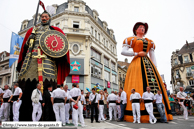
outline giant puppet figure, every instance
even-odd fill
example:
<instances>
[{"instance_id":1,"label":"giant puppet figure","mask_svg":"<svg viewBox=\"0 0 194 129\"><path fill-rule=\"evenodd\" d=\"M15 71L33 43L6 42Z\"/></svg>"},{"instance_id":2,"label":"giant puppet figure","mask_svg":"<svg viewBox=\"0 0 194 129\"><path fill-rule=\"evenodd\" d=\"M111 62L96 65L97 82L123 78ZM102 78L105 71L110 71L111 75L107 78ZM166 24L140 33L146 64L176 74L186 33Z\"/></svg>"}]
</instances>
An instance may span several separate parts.
<instances>
[{"instance_id":1,"label":"giant puppet figure","mask_svg":"<svg viewBox=\"0 0 194 129\"><path fill-rule=\"evenodd\" d=\"M69 51L68 49L69 45L65 36L62 30L57 27L50 26L51 19L51 15L46 10L40 15L41 21L41 25L37 27L30 28L27 32L25 36L19 57L17 71L20 72L19 77L19 84L23 91L22 104L20 110L20 121L28 121L32 120L32 105L31 96L32 92L36 87L37 82L42 84L41 91L43 92L44 89L48 89L44 86L51 84L55 90L57 84L62 85L66 78L69 74L70 70L70 64Z\"/></svg>"},{"instance_id":2,"label":"giant puppet figure","mask_svg":"<svg viewBox=\"0 0 194 129\"><path fill-rule=\"evenodd\" d=\"M162 91L163 99L163 103L165 106L166 116L167 120L172 120L171 110L166 90L157 68L156 60L154 52L155 48L155 45L153 41L149 39L144 37L148 29L148 25L147 23L137 22L134 26L133 31L134 35L135 36L126 38L123 43L122 53L121 54L125 56L134 56L134 57L128 69L125 81L124 90L127 94L127 105L125 111L125 116L124 118L126 121L133 122L132 105L130 101L131 89L133 88L142 96L145 91L146 93L146 88L148 85L151 89L151 93L152 91L155 95L157 93L157 89L159 89ZM141 115L141 122L144 123L148 123L149 121L149 116L146 110L143 101L140 105ZM154 114L156 118L160 118L159 113L158 114ZM158 112L158 111L157 108L154 108L154 112ZM149 56L148 58L148 54L149 52Z\"/></svg>"}]
</instances>

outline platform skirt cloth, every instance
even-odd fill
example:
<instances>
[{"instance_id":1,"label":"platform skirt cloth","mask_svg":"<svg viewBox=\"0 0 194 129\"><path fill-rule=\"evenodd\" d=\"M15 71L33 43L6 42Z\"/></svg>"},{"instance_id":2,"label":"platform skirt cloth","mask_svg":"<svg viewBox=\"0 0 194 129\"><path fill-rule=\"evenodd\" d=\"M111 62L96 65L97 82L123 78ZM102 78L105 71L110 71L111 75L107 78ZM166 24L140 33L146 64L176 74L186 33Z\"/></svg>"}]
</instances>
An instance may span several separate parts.
<instances>
[{"instance_id":1,"label":"platform skirt cloth","mask_svg":"<svg viewBox=\"0 0 194 129\"><path fill-rule=\"evenodd\" d=\"M140 57L136 56L134 58L129 66L125 80L124 90L127 94L127 107L126 105L124 120L128 121L129 122L133 122L132 104L130 101L131 89L134 88L135 88L136 92L140 93L141 97L145 91L146 93L146 88L148 85L151 89L151 92L155 94L156 94L158 89L161 90L163 97L163 103L165 106L166 116L167 120L172 120L173 118L171 114L171 110L168 98L166 89L165 88L161 77L155 66L149 57ZM142 101L140 105L141 121L143 123L149 123L149 116L145 108L145 106L143 102ZM157 109L156 105L154 105L154 115L158 120L160 119L160 115Z\"/></svg>"}]
</instances>

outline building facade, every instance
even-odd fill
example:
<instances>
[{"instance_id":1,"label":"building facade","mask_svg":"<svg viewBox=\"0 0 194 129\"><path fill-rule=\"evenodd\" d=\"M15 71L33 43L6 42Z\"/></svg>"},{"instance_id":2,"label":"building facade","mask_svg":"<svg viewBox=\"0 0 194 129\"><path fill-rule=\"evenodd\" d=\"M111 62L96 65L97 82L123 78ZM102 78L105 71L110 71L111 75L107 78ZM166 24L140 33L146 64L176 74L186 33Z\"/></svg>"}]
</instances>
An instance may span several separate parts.
<instances>
[{"instance_id":1,"label":"building facade","mask_svg":"<svg viewBox=\"0 0 194 129\"><path fill-rule=\"evenodd\" d=\"M124 88L126 73L127 75L127 71L130 63L128 63L128 59L126 58L124 62L122 61L118 61L118 85L120 89L120 87Z\"/></svg>"},{"instance_id":2,"label":"building facade","mask_svg":"<svg viewBox=\"0 0 194 129\"><path fill-rule=\"evenodd\" d=\"M174 94L175 92L176 94L179 90L179 87L184 87L185 91L194 91L194 59L193 61L194 55L194 42L190 43L186 42L186 44L179 50L178 48L176 51L172 52L171 61L171 82Z\"/></svg>"},{"instance_id":3,"label":"building facade","mask_svg":"<svg viewBox=\"0 0 194 129\"><path fill-rule=\"evenodd\" d=\"M92 89L98 82L101 88L108 88L108 92L111 92L111 90L118 90L118 86L117 63L117 52L116 48L117 42L116 42L113 29L109 29L106 21L102 21L99 19L99 15L97 11L93 9L93 11L83 0L70 0L60 5L55 5L57 4L52 5L56 10L55 14L52 16L51 25L56 26L62 29L68 39L69 43L70 58L71 68L70 75L66 79L66 84L71 88L73 82L78 82L81 89L87 90L86 88ZM24 37L26 32L29 28L33 27L34 15L32 20L23 20L19 34ZM40 25L40 14L38 20L38 25Z\"/></svg>"},{"instance_id":4,"label":"building facade","mask_svg":"<svg viewBox=\"0 0 194 129\"><path fill-rule=\"evenodd\" d=\"M9 56L10 54L8 52L4 51L5 52L1 52L0 55L0 88L4 88L4 85L7 84L11 87L13 83L13 81L14 83L17 77L16 71L16 67L17 61L14 63L13 64L10 68L9 65Z\"/></svg>"}]
</instances>

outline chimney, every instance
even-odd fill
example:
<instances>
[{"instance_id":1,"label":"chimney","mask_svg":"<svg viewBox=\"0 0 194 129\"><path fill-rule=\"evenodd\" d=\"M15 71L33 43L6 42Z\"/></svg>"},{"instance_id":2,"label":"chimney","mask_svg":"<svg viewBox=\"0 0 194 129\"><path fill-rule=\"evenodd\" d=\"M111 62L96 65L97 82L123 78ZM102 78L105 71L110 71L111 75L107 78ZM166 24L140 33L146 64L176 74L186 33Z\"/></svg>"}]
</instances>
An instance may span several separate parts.
<instances>
[{"instance_id":1,"label":"chimney","mask_svg":"<svg viewBox=\"0 0 194 129\"><path fill-rule=\"evenodd\" d=\"M125 57L125 62L128 63L128 59L126 58Z\"/></svg>"}]
</instances>

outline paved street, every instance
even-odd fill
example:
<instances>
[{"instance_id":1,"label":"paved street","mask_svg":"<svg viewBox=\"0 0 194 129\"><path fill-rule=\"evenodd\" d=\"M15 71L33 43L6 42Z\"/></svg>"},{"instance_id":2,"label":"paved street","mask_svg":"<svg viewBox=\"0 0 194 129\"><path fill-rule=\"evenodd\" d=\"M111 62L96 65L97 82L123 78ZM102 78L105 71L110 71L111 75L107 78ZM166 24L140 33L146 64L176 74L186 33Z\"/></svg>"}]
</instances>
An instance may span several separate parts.
<instances>
[{"instance_id":1,"label":"paved street","mask_svg":"<svg viewBox=\"0 0 194 129\"><path fill-rule=\"evenodd\" d=\"M89 119L86 119L85 121L87 125L88 126L84 128L87 129L119 129L117 128L122 129L193 129L194 127L194 117L189 117L189 120L185 121L182 116L174 116L174 120L170 122L168 123L170 124L158 123L153 125L146 123L147 124L140 123L142 124L135 124L127 122L121 122L119 123L115 121L110 121L112 122L106 121L108 122L95 123L95 122L92 124ZM81 129L81 127L78 128Z\"/></svg>"}]
</instances>

